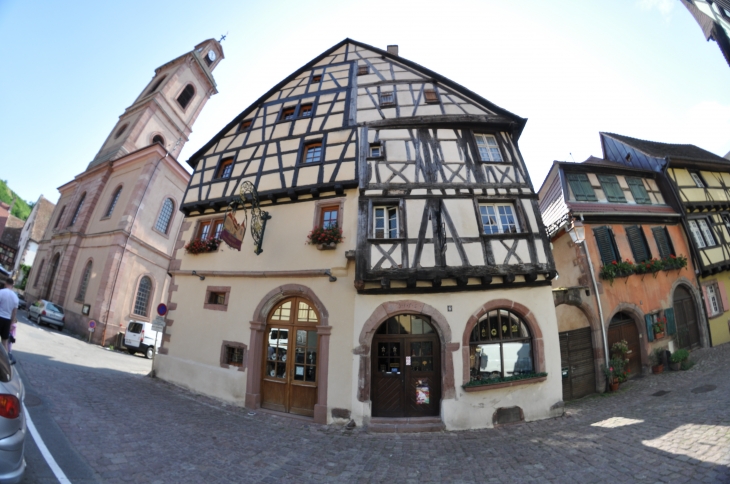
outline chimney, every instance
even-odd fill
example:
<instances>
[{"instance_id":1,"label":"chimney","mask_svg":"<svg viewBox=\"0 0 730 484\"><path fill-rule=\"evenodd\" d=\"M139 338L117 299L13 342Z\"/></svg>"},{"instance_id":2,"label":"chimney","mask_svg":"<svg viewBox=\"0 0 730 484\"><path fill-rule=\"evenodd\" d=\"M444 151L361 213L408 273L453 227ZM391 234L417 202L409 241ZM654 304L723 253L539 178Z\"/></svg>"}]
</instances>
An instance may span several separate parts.
<instances>
[{"instance_id":1,"label":"chimney","mask_svg":"<svg viewBox=\"0 0 730 484\"><path fill-rule=\"evenodd\" d=\"M398 45L388 45L387 48L387 52L392 55L397 56L399 55L399 49Z\"/></svg>"}]
</instances>

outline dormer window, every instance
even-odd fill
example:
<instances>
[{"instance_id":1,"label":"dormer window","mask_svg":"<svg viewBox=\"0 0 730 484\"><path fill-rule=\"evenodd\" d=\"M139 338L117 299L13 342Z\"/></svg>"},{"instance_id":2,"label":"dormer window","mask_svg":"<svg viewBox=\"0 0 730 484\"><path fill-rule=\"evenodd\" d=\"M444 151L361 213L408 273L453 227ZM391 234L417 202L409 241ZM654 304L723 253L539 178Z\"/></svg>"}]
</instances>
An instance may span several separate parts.
<instances>
[{"instance_id":1,"label":"dormer window","mask_svg":"<svg viewBox=\"0 0 730 484\"><path fill-rule=\"evenodd\" d=\"M241 132L246 131L250 129L252 125L252 120L246 120L242 122L241 122L238 129L238 132Z\"/></svg>"},{"instance_id":2,"label":"dormer window","mask_svg":"<svg viewBox=\"0 0 730 484\"><path fill-rule=\"evenodd\" d=\"M313 112L313 105L311 104L304 104L300 107L299 116L299 117L303 118L307 117L311 117Z\"/></svg>"},{"instance_id":3,"label":"dormer window","mask_svg":"<svg viewBox=\"0 0 730 484\"><path fill-rule=\"evenodd\" d=\"M182 109L186 109L190 102L193 98L195 94L195 90L192 84L188 84L183 90L177 99L178 104L180 105Z\"/></svg>"},{"instance_id":4,"label":"dormer window","mask_svg":"<svg viewBox=\"0 0 730 484\"><path fill-rule=\"evenodd\" d=\"M502 162L503 160L496 137L494 135L486 134L474 134L481 161L486 162Z\"/></svg>"},{"instance_id":5,"label":"dormer window","mask_svg":"<svg viewBox=\"0 0 730 484\"><path fill-rule=\"evenodd\" d=\"M289 120L294 119L295 115L296 108L294 107L290 107L292 108L287 108L283 109L281 113L280 120Z\"/></svg>"}]
</instances>

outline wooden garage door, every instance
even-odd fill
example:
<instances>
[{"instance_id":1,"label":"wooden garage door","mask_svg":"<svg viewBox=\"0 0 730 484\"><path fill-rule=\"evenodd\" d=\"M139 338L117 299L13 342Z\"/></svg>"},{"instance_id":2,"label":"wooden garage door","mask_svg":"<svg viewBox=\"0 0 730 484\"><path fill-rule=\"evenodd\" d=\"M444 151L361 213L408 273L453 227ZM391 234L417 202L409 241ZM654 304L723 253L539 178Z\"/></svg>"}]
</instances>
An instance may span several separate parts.
<instances>
[{"instance_id":1,"label":"wooden garage door","mask_svg":"<svg viewBox=\"0 0 730 484\"><path fill-rule=\"evenodd\" d=\"M594 357L591 328L582 329L560 333L560 343L563 390L563 400L567 401L576 399L596 392Z\"/></svg>"}]
</instances>

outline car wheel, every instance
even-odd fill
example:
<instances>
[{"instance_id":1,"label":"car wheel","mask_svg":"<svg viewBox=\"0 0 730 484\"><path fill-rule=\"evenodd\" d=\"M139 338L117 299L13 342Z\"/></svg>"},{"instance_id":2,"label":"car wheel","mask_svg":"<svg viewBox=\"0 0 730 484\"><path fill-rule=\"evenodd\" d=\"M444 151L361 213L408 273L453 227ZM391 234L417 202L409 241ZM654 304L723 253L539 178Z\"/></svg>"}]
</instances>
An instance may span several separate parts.
<instances>
[{"instance_id":1,"label":"car wheel","mask_svg":"<svg viewBox=\"0 0 730 484\"><path fill-rule=\"evenodd\" d=\"M128 351L130 355L134 355L136 352L136 350L131 348L127 348L127 352Z\"/></svg>"},{"instance_id":2,"label":"car wheel","mask_svg":"<svg viewBox=\"0 0 730 484\"><path fill-rule=\"evenodd\" d=\"M145 357L148 359L152 359L154 355L155 351L154 352L154 347L150 346L151 347L148 347L145 353Z\"/></svg>"},{"instance_id":3,"label":"car wheel","mask_svg":"<svg viewBox=\"0 0 730 484\"><path fill-rule=\"evenodd\" d=\"M62 326L54 325L53 324L53 328L60 332L62 332L63 327Z\"/></svg>"}]
</instances>

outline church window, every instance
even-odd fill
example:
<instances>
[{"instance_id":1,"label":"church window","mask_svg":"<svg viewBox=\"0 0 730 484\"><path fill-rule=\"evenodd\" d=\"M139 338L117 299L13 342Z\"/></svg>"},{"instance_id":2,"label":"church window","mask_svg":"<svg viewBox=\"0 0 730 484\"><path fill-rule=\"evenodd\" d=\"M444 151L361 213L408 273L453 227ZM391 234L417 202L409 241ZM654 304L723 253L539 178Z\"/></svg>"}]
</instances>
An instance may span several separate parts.
<instances>
[{"instance_id":1,"label":"church window","mask_svg":"<svg viewBox=\"0 0 730 484\"><path fill-rule=\"evenodd\" d=\"M113 195L107 210L104 217L106 218L111 216L116 205L118 201L122 190L122 186L119 186L115 191Z\"/></svg>"},{"instance_id":2,"label":"church window","mask_svg":"<svg viewBox=\"0 0 730 484\"><path fill-rule=\"evenodd\" d=\"M152 140L153 144L156 143L157 143L164 147L165 145L164 138L160 135L155 135Z\"/></svg>"},{"instance_id":3,"label":"church window","mask_svg":"<svg viewBox=\"0 0 730 484\"><path fill-rule=\"evenodd\" d=\"M481 161L488 162L502 162L503 160L495 135L485 134L474 134Z\"/></svg>"},{"instance_id":4,"label":"church window","mask_svg":"<svg viewBox=\"0 0 730 484\"><path fill-rule=\"evenodd\" d=\"M287 108L282 110L280 117L280 121L294 119L295 115L295 112L296 108L294 107L290 107L292 108Z\"/></svg>"},{"instance_id":5,"label":"church window","mask_svg":"<svg viewBox=\"0 0 730 484\"><path fill-rule=\"evenodd\" d=\"M152 290L152 283L150 277L144 276L140 281L136 295L133 313L140 316L147 316L150 298Z\"/></svg>"},{"instance_id":6,"label":"church window","mask_svg":"<svg viewBox=\"0 0 730 484\"><path fill-rule=\"evenodd\" d=\"M166 76L162 76L152 87L148 92L148 94L150 94L154 92L160 87L161 83L165 80Z\"/></svg>"},{"instance_id":7,"label":"church window","mask_svg":"<svg viewBox=\"0 0 730 484\"><path fill-rule=\"evenodd\" d=\"M87 290L88 284L90 277L92 266L92 261L88 261L86 265L80 282L76 299L78 301L84 302L86 290Z\"/></svg>"},{"instance_id":8,"label":"church window","mask_svg":"<svg viewBox=\"0 0 730 484\"><path fill-rule=\"evenodd\" d=\"M232 172L233 164L233 158L228 158L221 161L217 174L217 178L230 178Z\"/></svg>"},{"instance_id":9,"label":"church window","mask_svg":"<svg viewBox=\"0 0 730 484\"><path fill-rule=\"evenodd\" d=\"M322 161L322 142L316 142L314 143L310 143L304 146L303 161L305 163L317 163Z\"/></svg>"},{"instance_id":10,"label":"church window","mask_svg":"<svg viewBox=\"0 0 730 484\"><path fill-rule=\"evenodd\" d=\"M188 105L194 96L195 90L192 84L188 84L183 90L179 96L178 95L177 101L184 110Z\"/></svg>"},{"instance_id":11,"label":"church window","mask_svg":"<svg viewBox=\"0 0 730 484\"><path fill-rule=\"evenodd\" d=\"M77 206L71 221L68 226L73 226L76 222L77 220L86 197L86 193L83 193Z\"/></svg>"},{"instance_id":12,"label":"church window","mask_svg":"<svg viewBox=\"0 0 730 484\"><path fill-rule=\"evenodd\" d=\"M499 203L497 204L480 204L479 208L484 234L520 233L520 227L515 212L514 204Z\"/></svg>"},{"instance_id":13,"label":"church window","mask_svg":"<svg viewBox=\"0 0 730 484\"><path fill-rule=\"evenodd\" d=\"M174 208L174 203L171 198L167 198L163 203L162 208L158 217L155 227L156 230L164 234L168 233L170 222L173 214Z\"/></svg>"},{"instance_id":14,"label":"church window","mask_svg":"<svg viewBox=\"0 0 730 484\"><path fill-rule=\"evenodd\" d=\"M115 139L119 138L123 133L126 129L128 125L126 124L123 125L123 126L118 129L115 135Z\"/></svg>"},{"instance_id":15,"label":"church window","mask_svg":"<svg viewBox=\"0 0 730 484\"><path fill-rule=\"evenodd\" d=\"M306 117L311 117L312 115L313 109L313 105L311 104L303 104L300 108L299 117L303 118Z\"/></svg>"},{"instance_id":16,"label":"church window","mask_svg":"<svg viewBox=\"0 0 730 484\"><path fill-rule=\"evenodd\" d=\"M66 206L63 206L61 209L57 219L56 220L54 225L54 229L56 229L58 227L61 220L63 216Z\"/></svg>"},{"instance_id":17,"label":"church window","mask_svg":"<svg viewBox=\"0 0 730 484\"><path fill-rule=\"evenodd\" d=\"M399 227L398 206L377 206L373 208L374 220L373 234L375 239L393 239L399 237Z\"/></svg>"},{"instance_id":18,"label":"church window","mask_svg":"<svg viewBox=\"0 0 730 484\"><path fill-rule=\"evenodd\" d=\"M425 89L424 92L425 102L428 103L438 103L439 99L437 93L435 89Z\"/></svg>"}]
</instances>

